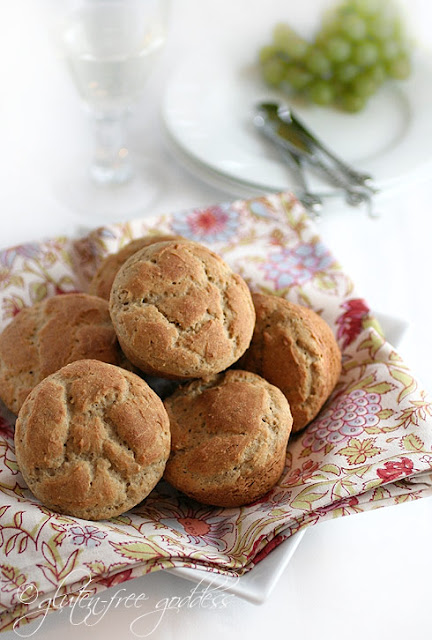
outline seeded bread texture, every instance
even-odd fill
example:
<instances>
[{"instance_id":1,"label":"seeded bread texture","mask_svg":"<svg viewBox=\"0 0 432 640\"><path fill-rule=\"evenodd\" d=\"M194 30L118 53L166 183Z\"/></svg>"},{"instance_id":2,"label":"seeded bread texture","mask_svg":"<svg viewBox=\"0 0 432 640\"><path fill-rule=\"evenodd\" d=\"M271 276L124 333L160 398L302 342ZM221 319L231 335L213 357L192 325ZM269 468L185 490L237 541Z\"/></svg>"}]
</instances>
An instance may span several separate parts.
<instances>
[{"instance_id":1,"label":"seeded bread texture","mask_svg":"<svg viewBox=\"0 0 432 640\"><path fill-rule=\"evenodd\" d=\"M171 235L147 235L131 241L115 254L111 254L106 257L100 265L89 285L89 293L100 297L109 301L112 284L119 269L127 260L131 256L139 250L157 242L181 239L181 236Z\"/></svg>"},{"instance_id":2,"label":"seeded bread texture","mask_svg":"<svg viewBox=\"0 0 432 640\"><path fill-rule=\"evenodd\" d=\"M113 284L110 301L110 312L118 338L124 352L131 362L147 374L174 379L181 379L205 377L224 370L238 360L250 343L255 321L255 313L250 292L244 280L232 271L222 258L200 244L186 241L173 241L153 244L134 254L119 270Z\"/></svg>"},{"instance_id":3,"label":"seeded bread texture","mask_svg":"<svg viewBox=\"0 0 432 640\"><path fill-rule=\"evenodd\" d=\"M281 476L285 463L287 443L292 425L292 418L287 400L281 391L254 373L237 370L230 370L206 380L196 380L178 389L165 403L170 422L171 434L171 454L165 470L164 478L182 492L202 503L226 507L233 507L247 504L259 498L271 489Z\"/></svg>"},{"instance_id":4,"label":"seeded bread texture","mask_svg":"<svg viewBox=\"0 0 432 640\"><path fill-rule=\"evenodd\" d=\"M85 294L72 293L52 297L31 307L23 309L4 330L0 336L0 396L6 405L13 413L17 414L24 400L33 387L46 377L72 361L88 358L100 360L113 364L129 367L119 345L109 313L107 301Z\"/></svg>"},{"instance_id":5,"label":"seeded bread texture","mask_svg":"<svg viewBox=\"0 0 432 640\"><path fill-rule=\"evenodd\" d=\"M20 410L15 429L15 442L17 461L21 472L30 490L44 505L57 512L92 520L98 520L117 516L141 502L151 491L163 474L170 447L169 421L162 402L146 383L133 373L108 364L93 360L81 360L68 365L44 380L30 393Z\"/></svg>"},{"instance_id":6,"label":"seeded bread texture","mask_svg":"<svg viewBox=\"0 0 432 640\"><path fill-rule=\"evenodd\" d=\"M293 303L274 295L267 295L255 293L253 299L256 311L256 324L251 344L244 356L238 364L241 368L255 372L279 388L288 399L293 417L293 433L301 430L316 416L335 386L341 371L341 354L332 330L322 318L311 309Z\"/></svg>"}]
</instances>

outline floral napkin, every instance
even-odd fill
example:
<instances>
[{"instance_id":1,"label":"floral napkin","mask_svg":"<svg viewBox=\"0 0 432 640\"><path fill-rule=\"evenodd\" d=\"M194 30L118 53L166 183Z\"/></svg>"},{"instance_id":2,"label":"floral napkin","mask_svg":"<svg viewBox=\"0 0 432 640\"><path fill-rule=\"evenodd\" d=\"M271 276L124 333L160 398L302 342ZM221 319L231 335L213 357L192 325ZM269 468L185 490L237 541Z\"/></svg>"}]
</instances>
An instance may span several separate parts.
<instances>
[{"instance_id":1,"label":"floral napkin","mask_svg":"<svg viewBox=\"0 0 432 640\"><path fill-rule=\"evenodd\" d=\"M227 509L205 506L187 498L162 481L141 505L114 519L96 523L57 514L42 506L29 492L15 463L12 416L2 407L0 421L0 630L45 614L40 603L55 594L71 598L84 584L89 594L152 571L179 566L199 567L203 570L239 575L249 570L276 545L303 528L328 518L356 513L423 497L432 493L432 404L392 346L385 340L365 301L356 296L352 283L320 239L312 222L291 194L283 194L164 215L100 228L78 241L62 238L11 248L0 253L0 328L4 327L20 309L55 294L85 289L102 258L142 234L175 233L205 244L220 254L245 279L252 289L281 296L314 309L332 326L343 353L343 372L334 393L314 422L289 441L285 470L278 484L265 497L246 507Z\"/></svg>"}]
</instances>

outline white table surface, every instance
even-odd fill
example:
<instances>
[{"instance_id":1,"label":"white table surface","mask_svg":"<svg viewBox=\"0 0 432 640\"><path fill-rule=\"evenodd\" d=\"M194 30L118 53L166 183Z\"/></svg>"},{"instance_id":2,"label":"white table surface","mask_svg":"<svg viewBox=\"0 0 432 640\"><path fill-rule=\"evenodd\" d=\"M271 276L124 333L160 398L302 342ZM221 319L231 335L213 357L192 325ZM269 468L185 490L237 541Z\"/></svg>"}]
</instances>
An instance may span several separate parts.
<instances>
[{"instance_id":1,"label":"white table surface","mask_svg":"<svg viewBox=\"0 0 432 640\"><path fill-rule=\"evenodd\" d=\"M235 598L214 609L198 608L167 612L155 628L129 625L147 610L118 609L108 611L104 618L73 625L66 611L51 615L38 631L32 626L20 631L36 638L128 638L148 636L154 638L233 638L239 635L252 639L280 635L305 639L376 638L428 637L430 633L430 577L432 573L432 499L423 500L324 523L309 530L267 603L257 606ZM56 189L67 159L87 149L89 133L86 117L59 60L55 57L47 29L54 16L71 4L61 0L1 0L0 5L0 247L65 233L76 236L102 221L79 215L57 199ZM399 350L427 390L432 391L432 341L430 335L432 304L430 279L432 272L432 170L414 185L403 185L380 205L381 218L373 221L358 211L342 207L328 208L320 224L320 233L373 309L408 320L410 327ZM272 23L269 17L280 9L280 16L303 29L312 28L324 0L304 0L299 4L276 0L174 0L169 42L157 72L131 120L135 146L148 153L163 177L164 187L150 211L155 213L217 203L230 197L193 177L173 160L164 146L158 115L161 96L170 74L183 55L207 46L222 47L227 38L235 38L237 29L249 29L252 46L266 38ZM147 593L152 604L163 598L188 595L192 585L177 577L160 573L132 582L135 593ZM426 42L432 38L432 10L430 0L406 0L419 41ZM13 631L2 635L7 640L18 637Z\"/></svg>"}]
</instances>

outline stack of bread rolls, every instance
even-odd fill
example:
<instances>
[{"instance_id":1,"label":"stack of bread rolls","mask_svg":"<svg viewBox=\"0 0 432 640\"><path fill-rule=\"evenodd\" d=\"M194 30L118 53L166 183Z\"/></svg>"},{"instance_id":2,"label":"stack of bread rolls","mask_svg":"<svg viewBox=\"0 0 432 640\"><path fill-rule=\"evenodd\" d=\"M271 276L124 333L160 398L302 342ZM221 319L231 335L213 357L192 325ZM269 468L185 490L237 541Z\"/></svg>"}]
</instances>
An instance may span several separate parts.
<instances>
[{"instance_id":1,"label":"stack of bread rolls","mask_svg":"<svg viewBox=\"0 0 432 640\"><path fill-rule=\"evenodd\" d=\"M331 393L341 372L341 355L331 329L318 314L275 295L251 294L245 281L228 266L222 258L204 246L176 236L151 236L137 239L102 262L86 294L61 294L21 311L0 335L0 396L8 408L17 415L15 438L17 462L30 491L46 506L58 512L96 521L118 515L143 501L162 477L191 498L210 505L237 507L259 499L275 485L283 472L289 433L301 430L315 417ZM147 383L146 376L175 381L176 388L163 402Z\"/></svg>"}]
</instances>

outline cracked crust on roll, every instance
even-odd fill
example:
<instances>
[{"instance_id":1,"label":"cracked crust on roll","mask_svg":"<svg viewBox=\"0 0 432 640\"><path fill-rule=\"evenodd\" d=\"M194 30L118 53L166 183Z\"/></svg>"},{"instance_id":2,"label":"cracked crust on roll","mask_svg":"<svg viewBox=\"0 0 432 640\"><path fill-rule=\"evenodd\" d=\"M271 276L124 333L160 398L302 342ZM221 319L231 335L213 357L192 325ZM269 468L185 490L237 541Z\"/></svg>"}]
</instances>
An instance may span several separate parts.
<instances>
[{"instance_id":1,"label":"cracked crust on roll","mask_svg":"<svg viewBox=\"0 0 432 640\"><path fill-rule=\"evenodd\" d=\"M251 345L238 365L242 368L257 373L279 388L288 399L293 417L293 433L301 430L317 415L338 381L341 371L341 354L332 330L322 318L312 310L290 302L278 296L253 293L253 299L256 311L256 323Z\"/></svg>"},{"instance_id":2,"label":"cracked crust on roll","mask_svg":"<svg viewBox=\"0 0 432 640\"><path fill-rule=\"evenodd\" d=\"M111 289L116 275L121 266L135 253L139 250L157 242L182 239L182 236L172 235L148 235L133 240L116 253L107 256L100 265L89 285L89 293L109 301Z\"/></svg>"},{"instance_id":3,"label":"cracked crust on roll","mask_svg":"<svg viewBox=\"0 0 432 640\"><path fill-rule=\"evenodd\" d=\"M250 503L267 493L277 482L283 472L286 456L286 448L292 425L292 419L288 403L281 391L256 374L238 370L230 370L206 380L196 380L177 390L165 403L170 422L171 434L171 453L163 477L179 490L200 502L217 506L234 507Z\"/></svg>"},{"instance_id":4,"label":"cracked crust on roll","mask_svg":"<svg viewBox=\"0 0 432 640\"><path fill-rule=\"evenodd\" d=\"M31 392L22 406L16 423L15 442L17 461L21 472L30 490L46 506L58 512L85 519L98 520L117 516L141 502L150 492L162 476L169 453L170 443L169 421L162 402L143 380L134 374L112 365L93 360L82 360L68 365L44 380Z\"/></svg>"},{"instance_id":5,"label":"cracked crust on roll","mask_svg":"<svg viewBox=\"0 0 432 640\"><path fill-rule=\"evenodd\" d=\"M70 293L55 296L22 310L4 330L0 336L0 396L8 408L16 415L29 392L44 378L69 363L81 359L95 359L130 368L120 348L110 316L107 301L87 294Z\"/></svg>"},{"instance_id":6,"label":"cracked crust on roll","mask_svg":"<svg viewBox=\"0 0 432 640\"><path fill-rule=\"evenodd\" d=\"M134 254L120 269L113 284L110 301L110 312L118 338L124 352L131 362L147 374L174 379L183 379L205 377L224 370L240 358L250 343L255 321L255 313L250 292L244 280L232 271L222 258L199 243L184 241L173 241L154 244Z\"/></svg>"}]
</instances>

